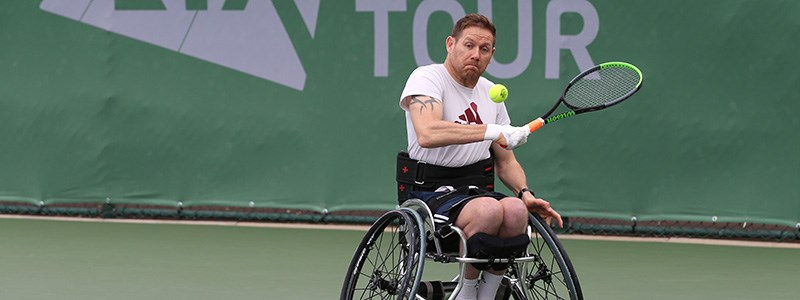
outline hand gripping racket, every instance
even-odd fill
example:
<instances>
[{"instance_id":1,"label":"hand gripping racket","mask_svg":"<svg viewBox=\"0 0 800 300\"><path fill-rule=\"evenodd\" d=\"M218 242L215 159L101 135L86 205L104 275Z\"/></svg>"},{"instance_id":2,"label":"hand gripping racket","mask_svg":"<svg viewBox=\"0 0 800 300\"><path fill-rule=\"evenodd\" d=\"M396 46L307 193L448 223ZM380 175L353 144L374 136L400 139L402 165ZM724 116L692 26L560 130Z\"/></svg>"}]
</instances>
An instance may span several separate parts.
<instances>
[{"instance_id":1,"label":"hand gripping racket","mask_svg":"<svg viewBox=\"0 0 800 300\"><path fill-rule=\"evenodd\" d=\"M578 75L569 82L562 95L552 108L542 116L527 124L531 133L549 123L582 113L600 110L613 106L627 99L640 89L643 78L641 71L634 65L623 62L606 62L593 67ZM551 116L562 103L571 110Z\"/></svg>"}]
</instances>

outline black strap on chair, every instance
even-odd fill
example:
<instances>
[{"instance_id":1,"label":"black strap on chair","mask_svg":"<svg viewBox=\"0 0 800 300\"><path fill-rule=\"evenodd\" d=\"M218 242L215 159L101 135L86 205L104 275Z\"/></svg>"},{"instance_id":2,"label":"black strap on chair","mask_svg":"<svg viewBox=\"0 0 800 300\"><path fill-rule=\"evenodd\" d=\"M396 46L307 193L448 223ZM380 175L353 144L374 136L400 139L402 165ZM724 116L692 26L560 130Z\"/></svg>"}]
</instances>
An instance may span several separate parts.
<instances>
[{"instance_id":1,"label":"black strap on chair","mask_svg":"<svg viewBox=\"0 0 800 300\"><path fill-rule=\"evenodd\" d=\"M401 203L408 199L408 193L411 191L434 191L441 186L451 186L455 188L469 186L475 186L490 191L494 191L494 161L492 157L486 159L467 166L451 168L428 164L422 161L418 161L410 158L407 152L399 152L397 158L396 179L398 186L398 202Z\"/></svg>"},{"instance_id":2,"label":"black strap on chair","mask_svg":"<svg viewBox=\"0 0 800 300\"><path fill-rule=\"evenodd\" d=\"M502 239L479 231L467 240L467 247L469 256L475 258L490 259L490 263L475 263L471 265L480 270L486 270L490 268L499 271L508 267L511 263L492 263L491 260L496 259L522 257L524 254L530 241L529 236L524 234L507 239Z\"/></svg>"}]
</instances>

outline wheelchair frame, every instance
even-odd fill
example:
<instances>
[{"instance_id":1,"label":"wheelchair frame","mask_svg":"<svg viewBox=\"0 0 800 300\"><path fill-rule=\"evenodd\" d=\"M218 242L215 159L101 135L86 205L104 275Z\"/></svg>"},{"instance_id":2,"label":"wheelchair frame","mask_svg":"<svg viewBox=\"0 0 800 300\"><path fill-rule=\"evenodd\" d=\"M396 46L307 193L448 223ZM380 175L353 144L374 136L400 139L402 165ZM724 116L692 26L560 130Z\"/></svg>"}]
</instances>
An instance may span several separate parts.
<instances>
[{"instance_id":1,"label":"wheelchair frame","mask_svg":"<svg viewBox=\"0 0 800 300\"><path fill-rule=\"evenodd\" d=\"M497 299L531 300L536 299L562 299L583 300L582 294L576 273L566 252L553 231L541 218L533 214L529 215L528 233L531 238L526 257L484 259L467 257L467 237L461 229L453 225L435 226L431 212L425 203L417 199L409 199L402 203L399 208L386 213L373 223L357 249L348 269L339 299L415 299L426 300L443 299L446 294L453 300L462 288L467 263L508 263L509 267L498 292ZM419 295L425 260L443 263L459 263L459 274L449 282L426 282L423 295ZM460 247L459 253L448 253L443 251L442 240L453 234L458 236ZM379 254L383 247L395 247L386 255ZM435 251L428 251L428 241L433 241ZM364 266L373 263L371 271L365 271ZM434 286L438 288L434 291L427 289ZM388 236L389 242L384 242L384 236ZM390 231L388 235L384 235L386 229ZM369 255L377 252L374 258Z\"/></svg>"}]
</instances>

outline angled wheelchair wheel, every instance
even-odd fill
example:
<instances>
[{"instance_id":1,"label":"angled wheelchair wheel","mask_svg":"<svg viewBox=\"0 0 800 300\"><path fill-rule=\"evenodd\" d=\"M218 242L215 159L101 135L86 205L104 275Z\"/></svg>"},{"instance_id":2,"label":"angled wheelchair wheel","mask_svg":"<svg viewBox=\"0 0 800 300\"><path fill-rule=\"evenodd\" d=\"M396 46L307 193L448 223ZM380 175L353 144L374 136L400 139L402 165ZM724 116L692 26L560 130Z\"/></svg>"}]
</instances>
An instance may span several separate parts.
<instances>
[{"instance_id":1,"label":"angled wheelchair wheel","mask_svg":"<svg viewBox=\"0 0 800 300\"><path fill-rule=\"evenodd\" d=\"M519 300L548 299L561 299L582 300L583 298L577 275L567 254L554 232L538 215L530 214L531 230L531 243L528 248L529 255L537 257L534 261L516 264L509 271L515 280L505 283L509 286L511 298Z\"/></svg>"},{"instance_id":2,"label":"angled wheelchair wheel","mask_svg":"<svg viewBox=\"0 0 800 300\"><path fill-rule=\"evenodd\" d=\"M420 252L425 243L421 238L419 228L418 219L409 212L402 210L394 210L383 215L372 225L358 246L348 269L341 293L340 299L344 300L357 299L413 299L421 272L422 262L424 253Z\"/></svg>"}]
</instances>

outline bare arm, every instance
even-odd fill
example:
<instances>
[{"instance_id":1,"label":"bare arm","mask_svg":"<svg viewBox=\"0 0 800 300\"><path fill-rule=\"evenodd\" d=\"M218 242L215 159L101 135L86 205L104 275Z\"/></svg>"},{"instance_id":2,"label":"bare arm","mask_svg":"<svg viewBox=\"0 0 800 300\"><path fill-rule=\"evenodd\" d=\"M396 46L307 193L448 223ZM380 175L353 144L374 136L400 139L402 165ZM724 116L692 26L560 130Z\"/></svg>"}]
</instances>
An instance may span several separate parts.
<instances>
[{"instance_id":1,"label":"bare arm","mask_svg":"<svg viewBox=\"0 0 800 300\"><path fill-rule=\"evenodd\" d=\"M443 120L443 105L441 100L429 96L419 95L415 95L404 98L404 101L408 108L411 118L420 146L427 148L432 148L456 144L462 144L483 141L487 126L485 125L464 125Z\"/></svg>"},{"instance_id":2,"label":"bare arm","mask_svg":"<svg viewBox=\"0 0 800 300\"><path fill-rule=\"evenodd\" d=\"M524 188L528 188L526 175L522 167L517 160L513 152L503 149L496 141L492 145L493 152L495 159L496 171L500 180L516 195ZM521 200L523 201L530 211L538 214L544 218L553 218L558 222L559 226L563 227L563 221L559 213L552 208L549 202L536 197L531 193L526 192L522 196Z\"/></svg>"},{"instance_id":3,"label":"bare arm","mask_svg":"<svg viewBox=\"0 0 800 300\"><path fill-rule=\"evenodd\" d=\"M514 155L513 151L509 151L502 148L496 143L492 143L492 148L498 177L504 184L507 187L516 195L522 188L528 187L527 182L526 174Z\"/></svg>"}]
</instances>

